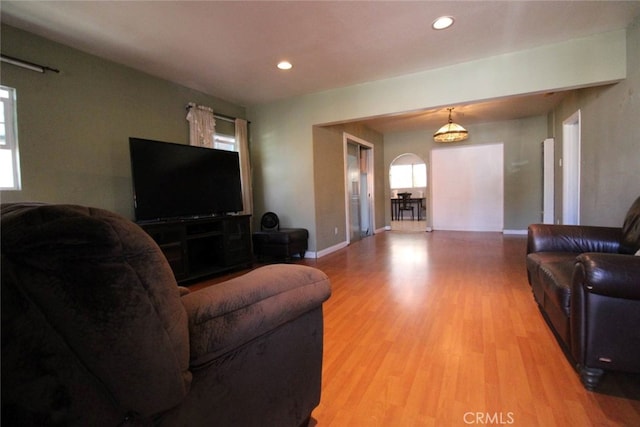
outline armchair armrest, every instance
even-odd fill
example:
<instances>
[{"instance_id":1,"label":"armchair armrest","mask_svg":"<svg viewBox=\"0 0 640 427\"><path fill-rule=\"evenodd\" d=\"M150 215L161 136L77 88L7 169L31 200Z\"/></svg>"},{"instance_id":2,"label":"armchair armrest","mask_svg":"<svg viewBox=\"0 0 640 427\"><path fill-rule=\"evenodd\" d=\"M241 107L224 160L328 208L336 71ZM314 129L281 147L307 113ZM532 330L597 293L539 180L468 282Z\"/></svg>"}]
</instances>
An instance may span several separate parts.
<instances>
[{"instance_id":1,"label":"armchair armrest","mask_svg":"<svg viewBox=\"0 0 640 427\"><path fill-rule=\"evenodd\" d=\"M277 264L259 268L237 278L196 291L181 297L189 318L190 350L191 366L200 366L231 350L240 346L322 305L329 298L331 291L328 277L319 270L308 266Z\"/></svg>"},{"instance_id":2,"label":"armchair armrest","mask_svg":"<svg viewBox=\"0 0 640 427\"><path fill-rule=\"evenodd\" d=\"M573 287L582 286L582 292L602 295L617 298L640 300L640 256L621 254L591 253L585 253L577 256L573 279Z\"/></svg>"},{"instance_id":3,"label":"armchair armrest","mask_svg":"<svg viewBox=\"0 0 640 427\"><path fill-rule=\"evenodd\" d=\"M570 252L575 253L594 252L615 253L619 252L621 236L621 229L613 227L583 226L573 225L531 224L528 228L528 236L527 253L542 252Z\"/></svg>"}]
</instances>

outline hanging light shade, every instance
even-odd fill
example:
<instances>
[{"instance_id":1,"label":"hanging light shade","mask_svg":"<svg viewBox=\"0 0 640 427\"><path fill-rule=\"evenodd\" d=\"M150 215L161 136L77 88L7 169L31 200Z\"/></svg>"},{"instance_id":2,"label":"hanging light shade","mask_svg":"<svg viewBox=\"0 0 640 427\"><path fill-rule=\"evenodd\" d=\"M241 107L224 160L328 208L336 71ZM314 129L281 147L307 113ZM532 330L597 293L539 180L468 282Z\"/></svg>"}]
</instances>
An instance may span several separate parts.
<instances>
[{"instance_id":1,"label":"hanging light shade","mask_svg":"<svg viewBox=\"0 0 640 427\"><path fill-rule=\"evenodd\" d=\"M462 141L468 138L468 132L465 128L460 125L453 123L451 115L453 108L448 108L449 114L448 123L441 127L434 135L434 140L437 142L455 142Z\"/></svg>"}]
</instances>

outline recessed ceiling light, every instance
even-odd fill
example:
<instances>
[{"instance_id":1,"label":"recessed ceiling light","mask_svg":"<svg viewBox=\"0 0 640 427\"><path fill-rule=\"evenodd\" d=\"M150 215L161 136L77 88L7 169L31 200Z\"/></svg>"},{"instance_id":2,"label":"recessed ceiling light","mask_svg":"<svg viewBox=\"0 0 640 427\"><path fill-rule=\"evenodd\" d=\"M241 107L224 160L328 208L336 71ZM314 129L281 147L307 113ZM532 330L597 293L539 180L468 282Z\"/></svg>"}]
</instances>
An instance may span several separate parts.
<instances>
[{"instance_id":1,"label":"recessed ceiling light","mask_svg":"<svg viewBox=\"0 0 640 427\"><path fill-rule=\"evenodd\" d=\"M292 64L290 62L286 61L282 61L278 63L277 67L282 70L288 70L292 68Z\"/></svg>"},{"instance_id":2,"label":"recessed ceiling light","mask_svg":"<svg viewBox=\"0 0 640 427\"><path fill-rule=\"evenodd\" d=\"M432 28L436 30L442 30L448 28L453 25L455 19L451 16L441 16L434 21L432 25Z\"/></svg>"}]
</instances>

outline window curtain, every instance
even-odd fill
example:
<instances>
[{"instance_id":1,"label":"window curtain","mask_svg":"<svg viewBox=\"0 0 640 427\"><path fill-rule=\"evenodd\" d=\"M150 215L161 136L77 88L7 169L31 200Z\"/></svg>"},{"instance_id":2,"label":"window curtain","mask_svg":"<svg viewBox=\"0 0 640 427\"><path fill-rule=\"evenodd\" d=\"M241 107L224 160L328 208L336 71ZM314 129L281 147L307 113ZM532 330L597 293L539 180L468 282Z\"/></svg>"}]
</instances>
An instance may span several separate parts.
<instances>
[{"instance_id":1,"label":"window curtain","mask_svg":"<svg viewBox=\"0 0 640 427\"><path fill-rule=\"evenodd\" d=\"M201 106L194 103L188 103L188 111L186 119L189 121L190 139L190 145L213 148L215 129L215 120L213 110L210 108L205 106Z\"/></svg>"},{"instance_id":2,"label":"window curtain","mask_svg":"<svg viewBox=\"0 0 640 427\"><path fill-rule=\"evenodd\" d=\"M248 142L248 130L247 121L242 119L235 119L235 138L238 149L241 173L241 182L243 198L243 214L253 214L251 173L251 169Z\"/></svg>"}]
</instances>

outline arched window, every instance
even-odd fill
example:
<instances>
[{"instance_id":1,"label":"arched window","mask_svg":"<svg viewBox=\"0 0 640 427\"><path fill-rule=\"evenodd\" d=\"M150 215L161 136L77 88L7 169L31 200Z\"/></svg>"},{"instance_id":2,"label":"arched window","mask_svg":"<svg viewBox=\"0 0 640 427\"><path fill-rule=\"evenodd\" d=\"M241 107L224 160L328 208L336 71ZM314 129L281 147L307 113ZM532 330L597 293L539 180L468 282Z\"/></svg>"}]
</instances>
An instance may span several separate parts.
<instances>
[{"instance_id":1,"label":"arched window","mask_svg":"<svg viewBox=\"0 0 640 427\"><path fill-rule=\"evenodd\" d=\"M398 189L425 188L427 184L426 164L419 157L414 154L403 154L395 159L390 166L390 186L391 190Z\"/></svg>"}]
</instances>

